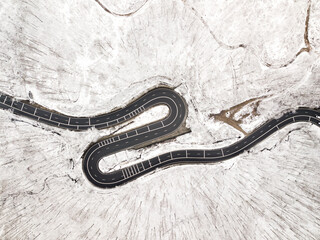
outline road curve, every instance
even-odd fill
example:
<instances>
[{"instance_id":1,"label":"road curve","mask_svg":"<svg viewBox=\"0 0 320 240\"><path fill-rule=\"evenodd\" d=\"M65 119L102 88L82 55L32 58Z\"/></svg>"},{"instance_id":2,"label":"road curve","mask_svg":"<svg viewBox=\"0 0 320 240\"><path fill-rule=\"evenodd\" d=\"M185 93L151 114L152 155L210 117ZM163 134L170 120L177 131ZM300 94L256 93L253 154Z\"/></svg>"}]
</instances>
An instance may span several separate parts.
<instances>
[{"instance_id":1,"label":"road curve","mask_svg":"<svg viewBox=\"0 0 320 240\"><path fill-rule=\"evenodd\" d=\"M181 109L182 119L186 114L186 105L181 97L176 92L169 88L164 87L160 87L150 91L129 104L124 108L113 111L112 112L91 117L79 117L69 116L53 111L48 110L41 106L37 106L36 104L32 104L27 101L19 101L8 95L0 92L0 108L9 110L18 115L22 116L56 127L67 129L74 131L84 131L90 128L102 129L111 127L130 120L143 112L148 108L161 104L167 105L168 107L173 106L173 102L179 105L179 109Z\"/></svg>"},{"instance_id":2,"label":"road curve","mask_svg":"<svg viewBox=\"0 0 320 240\"><path fill-rule=\"evenodd\" d=\"M280 129L289 124L297 122L309 122L320 127L320 110L305 108L300 108L293 112L289 112L277 119L270 120L247 136L232 145L216 149L191 149L172 151L121 169L105 173L100 170L99 163L102 158L120 151L144 144L149 143L166 135L170 135L181 126L185 119L187 114L187 106L183 98L172 89L164 87L160 87L152 90L135 100L125 107L107 114L91 117L72 117L49 111L28 103L24 103L14 100L11 96L0 94L0 108L7 109L11 109L15 114L22 115L47 124L76 131L81 131L93 127L100 129L116 125L129 120L147 109L159 104L166 105L169 109L169 114L163 119L126 132L99 141L90 146L85 152L83 156L83 171L89 181L94 185L101 188L111 188L128 182L141 176L151 172L158 168L162 168L172 165L190 163L211 163L226 160L236 156L247 150Z\"/></svg>"}]
</instances>

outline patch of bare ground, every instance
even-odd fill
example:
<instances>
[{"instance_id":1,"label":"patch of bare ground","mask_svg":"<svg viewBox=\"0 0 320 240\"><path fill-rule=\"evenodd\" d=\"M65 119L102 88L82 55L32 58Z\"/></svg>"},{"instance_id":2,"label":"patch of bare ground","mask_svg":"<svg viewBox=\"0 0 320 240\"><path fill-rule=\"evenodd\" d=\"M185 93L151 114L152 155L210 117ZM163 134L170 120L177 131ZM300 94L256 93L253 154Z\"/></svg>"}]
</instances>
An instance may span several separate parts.
<instances>
[{"instance_id":1,"label":"patch of bare ground","mask_svg":"<svg viewBox=\"0 0 320 240\"><path fill-rule=\"evenodd\" d=\"M133 149L139 150L137 149L141 148L144 148L152 145L156 143L173 141L177 137L191 132L191 129L187 128L185 122L183 122L183 124L177 129L173 132L167 135L160 137L148 142L143 143L139 145L133 147Z\"/></svg>"},{"instance_id":2,"label":"patch of bare ground","mask_svg":"<svg viewBox=\"0 0 320 240\"><path fill-rule=\"evenodd\" d=\"M241 132L245 135L246 135L250 134L244 130L241 126L242 123L245 118L258 116L258 114L257 110L259 106L262 99L266 98L266 96L262 96L262 97L253 98L245 101L228 109L224 110L217 114L210 114L209 117L222 122L226 123ZM248 113L248 111L242 114L241 113L239 117L234 116L242 110L248 106L250 110Z\"/></svg>"}]
</instances>

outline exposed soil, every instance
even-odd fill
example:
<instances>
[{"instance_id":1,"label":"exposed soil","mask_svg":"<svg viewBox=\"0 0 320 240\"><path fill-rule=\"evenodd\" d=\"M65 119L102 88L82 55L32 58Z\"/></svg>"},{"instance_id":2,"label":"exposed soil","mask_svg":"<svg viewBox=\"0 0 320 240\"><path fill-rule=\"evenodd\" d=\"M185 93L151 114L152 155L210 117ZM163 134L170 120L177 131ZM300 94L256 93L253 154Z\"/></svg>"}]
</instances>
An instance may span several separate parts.
<instances>
[{"instance_id":1,"label":"exposed soil","mask_svg":"<svg viewBox=\"0 0 320 240\"><path fill-rule=\"evenodd\" d=\"M228 109L224 110L217 114L210 114L209 117L219 121L224 122L228 124L244 134L244 135L248 135L249 133L244 130L240 125L242 124L244 119L248 117L258 116L257 108L258 108L261 101L261 100L265 98L267 96L262 96L264 97L259 97L250 99L243 102ZM251 105L251 111L247 112L242 115L237 119L235 118L235 114L240 111L244 107L248 105Z\"/></svg>"}]
</instances>

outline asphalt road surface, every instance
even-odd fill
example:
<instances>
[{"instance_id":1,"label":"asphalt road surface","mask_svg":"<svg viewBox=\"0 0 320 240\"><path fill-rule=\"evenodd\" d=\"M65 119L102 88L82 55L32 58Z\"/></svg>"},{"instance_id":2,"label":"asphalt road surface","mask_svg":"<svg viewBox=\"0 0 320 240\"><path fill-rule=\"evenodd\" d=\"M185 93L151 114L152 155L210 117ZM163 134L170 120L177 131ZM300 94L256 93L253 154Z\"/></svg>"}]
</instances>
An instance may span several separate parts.
<instances>
[{"instance_id":1,"label":"asphalt road surface","mask_svg":"<svg viewBox=\"0 0 320 240\"><path fill-rule=\"evenodd\" d=\"M5 94L0 94L0 108L12 110L14 113L20 115L54 126L76 131L82 131L94 127L98 129L110 127L129 120L148 109L158 105L166 105L169 109L169 113L165 118L121 134L110 137L92 144L86 151L83 156L83 171L88 180L94 185L101 188L111 188L128 182L141 176L151 172L158 168L168 167L172 165L190 163L211 163L226 160L236 156L242 153L280 129L289 124L297 122L311 122L320 128L320 110L305 108L300 108L293 112L288 112L278 119L272 119L244 138L229 146L217 149L191 149L172 151L121 169L105 173L99 169L99 162L102 158L120 151L151 142L155 140L171 134L181 126L185 119L187 114L187 106L184 100L180 95L170 88L161 87L152 90L147 93L123 108L109 113L93 117L75 117L67 116L37 107L29 103L17 101Z\"/></svg>"}]
</instances>

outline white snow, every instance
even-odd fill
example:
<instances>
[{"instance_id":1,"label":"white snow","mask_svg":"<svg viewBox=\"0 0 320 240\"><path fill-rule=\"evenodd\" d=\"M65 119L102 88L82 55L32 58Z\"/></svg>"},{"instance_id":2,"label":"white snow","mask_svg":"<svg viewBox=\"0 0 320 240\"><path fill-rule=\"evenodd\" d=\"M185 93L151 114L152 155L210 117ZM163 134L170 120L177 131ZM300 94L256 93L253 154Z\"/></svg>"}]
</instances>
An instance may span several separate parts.
<instances>
[{"instance_id":1,"label":"white snow","mask_svg":"<svg viewBox=\"0 0 320 240\"><path fill-rule=\"evenodd\" d=\"M0 90L20 99L28 99L31 92L36 103L63 113L76 116L92 116L122 107L151 88L164 84L174 87L186 99L188 106L187 126L192 132L149 147L117 153L101 162L103 170L149 158L168 151L189 148L211 149L229 145L244 135L228 125L209 118L209 114L216 113L252 98L265 96L258 109L259 116L245 122L243 127L250 132L262 123L298 106L320 107L320 72L319 41L320 1L311 1L308 37L312 49L295 57L301 48L306 47L304 37L308 1L240 1L142 0L120 1L100 0L111 12L123 14L140 9L132 15L123 17L106 13L94 0L73 1L12 0L0 2ZM82 173L81 156L91 143L118 130L121 126L101 131L95 129L80 133L53 128L0 110L0 238L7 239L224 239L319 239L320 194L319 185L320 128L306 123L296 123L283 129L240 156L222 163L178 166L158 171L114 189L97 189L88 182ZM142 115L120 132L155 120L167 114L166 107L159 107ZM287 67L279 67L287 63Z\"/></svg>"}]
</instances>

